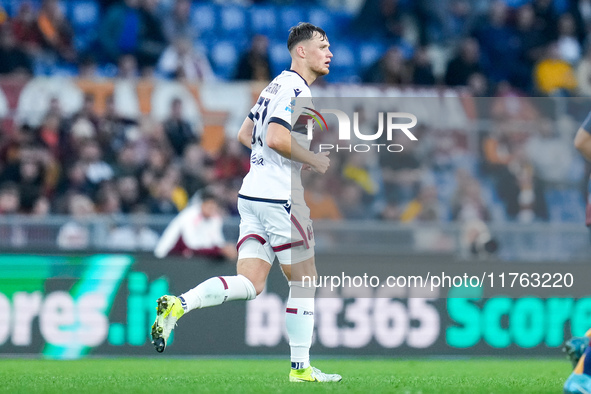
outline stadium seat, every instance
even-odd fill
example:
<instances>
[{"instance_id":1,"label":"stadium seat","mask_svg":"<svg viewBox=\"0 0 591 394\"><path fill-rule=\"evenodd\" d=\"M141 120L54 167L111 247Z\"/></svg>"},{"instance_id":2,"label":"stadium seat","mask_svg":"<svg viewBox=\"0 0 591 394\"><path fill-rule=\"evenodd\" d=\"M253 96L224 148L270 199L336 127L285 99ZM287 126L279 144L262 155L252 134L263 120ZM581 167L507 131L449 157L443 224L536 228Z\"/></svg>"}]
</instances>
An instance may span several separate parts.
<instances>
[{"instance_id":1,"label":"stadium seat","mask_svg":"<svg viewBox=\"0 0 591 394\"><path fill-rule=\"evenodd\" d=\"M140 107L135 83L130 81L122 80L116 82L114 87L113 98L114 105L119 115L131 119L138 119L141 115Z\"/></svg>"},{"instance_id":2,"label":"stadium seat","mask_svg":"<svg viewBox=\"0 0 591 394\"><path fill-rule=\"evenodd\" d=\"M237 6L226 6L220 8L220 35L231 38L244 36L247 32L246 17L246 13L244 8Z\"/></svg>"},{"instance_id":3,"label":"stadium seat","mask_svg":"<svg viewBox=\"0 0 591 394\"><path fill-rule=\"evenodd\" d=\"M192 21L194 25L198 28L201 38L214 37L216 33L216 22L218 19L218 10L214 4L206 3L201 3L193 6L192 9Z\"/></svg>"},{"instance_id":4,"label":"stadium seat","mask_svg":"<svg viewBox=\"0 0 591 394\"><path fill-rule=\"evenodd\" d=\"M272 6L268 6L256 6L252 7L249 11L251 32L254 34L263 34L269 36L273 36L277 30L277 16L276 9Z\"/></svg>"},{"instance_id":5,"label":"stadium seat","mask_svg":"<svg viewBox=\"0 0 591 394\"><path fill-rule=\"evenodd\" d=\"M279 10L279 21L277 35L278 33L278 39L283 39L287 40L289 32L289 28L296 25L301 22L306 20L307 15L303 8L295 7L280 7Z\"/></svg>"},{"instance_id":6,"label":"stadium seat","mask_svg":"<svg viewBox=\"0 0 591 394\"><path fill-rule=\"evenodd\" d=\"M365 69L369 67L375 63L385 52L386 48L382 43L368 42L364 42L359 45L357 49L358 56L358 67L361 69Z\"/></svg>"},{"instance_id":7,"label":"stadium seat","mask_svg":"<svg viewBox=\"0 0 591 394\"><path fill-rule=\"evenodd\" d=\"M329 41L332 37L332 36L338 33L337 25L335 20L327 9L319 7L315 7L308 10L308 16L307 21L313 24L322 28L327 34L329 37Z\"/></svg>"},{"instance_id":8,"label":"stadium seat","mask_svg":"<svg viewBox=\"0 0 591 394\"><path fill-rule=\"evenodd\" d=\"M222 41L215 44L210 51L210 58L216 75L224 79L231 79L234 74L237 62L238 62L239 54L234 42L230 41Z\"/></svg>"},{"instance_id":9,"label":"stadium seat","mask_svg":"<svg viewBox=\"0 0 591 394\"><path fill-rule=\"evenodd\" d=\"M57 98L64 114L70 116L79 110L82 106L84 97L82 92L70 78L48 78L42 77L33 79L26 84L19 97L17 108L16 121L20 123L25 123L34 126L40 125L48 109L51 98Z\"/></svg>"},{"instance_id":10,"label":"stadium seat","mask_svg":"<svg viewBox=\"0 0 591 394\"><path fill-rule=\"evenodd\" d=\"M282 71L290 67L291 62L291 58L289 53L287 49L286 42L275 41L277 42L272 42L269 46L269 54L271 65L271 70L273 75L277 75Z\"/></svg>"},{"instance_id":11,"label":"stadium seat","mask_svg":"<svg viewBox=\"0 0 591 394\"><path fill-rule=\"evenodd\" d=\"M83 32L93 29L99 24L100 12L99 6L96 1L88 0L79 0L77 1L72 1L67 3L67 15L72 26L76 33Z\"/></svg>"},{"instance_id":12,"label":"stadium seat","mask_svg":"<svg viewBox=\"0 0 591 394\"><path fill-rule=\"evenodd\" d=\"M325 77L327 81L334 82L358 82L359 78L357 72L357 64L356 57L352 49L348 45L338 44L333 44L330 48L334 56L338 61L331 63L329 75Z\"/></svg>"}]
</instances>

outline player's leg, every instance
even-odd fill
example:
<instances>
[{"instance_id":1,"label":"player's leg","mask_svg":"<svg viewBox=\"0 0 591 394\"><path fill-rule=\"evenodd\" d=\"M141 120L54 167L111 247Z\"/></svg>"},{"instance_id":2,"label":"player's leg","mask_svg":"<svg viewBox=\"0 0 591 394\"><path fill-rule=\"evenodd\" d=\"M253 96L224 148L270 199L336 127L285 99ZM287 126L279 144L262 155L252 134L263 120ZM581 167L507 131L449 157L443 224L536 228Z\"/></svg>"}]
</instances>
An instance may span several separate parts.
<instances>
[{"instance_id":1,"label":"player's leg","mask_svg":"<svg viewBox=\"0 0 591 394\"><path fill-rule=\"evenodd\" d=\"M304 261L293 265L282 264L281 267L288 281L290 289L286 307L286 327L289 339L291 355L291 363L292 369L308 368L310 364L309 350L311 346L314 327L315 297L315 288L313 283L303 283L302 279L305 275L315 279L316 275L315 261L313 256Z\"/></svg>"},{"instance_id":2,"label":"player's leg","mask_svg":"<svg viewBox=\"0 0 591 394\"><path fill-rule=\"evenodd\" d=\"M586 394L591 393L591 348L587 347L587 348L564 385L563 389L565 394Z\"/></svg>"},{"instance_id":3,"label":"player's leg","mask_svg":"<svg viewBox=\"0 0 591 394\"><path fill-rule=\"evenodd\" d=\"M193 310L219 305L227 301L254 299L264 288L269 271L275 255L257 218L250 210L248 205L244 206L240 201L238 205L241 217L240 230L240 238L238 244L238 252L237 275L212 277L206 280L178 297L170 295L161 296L158 300L157 317L152 327L152 339L157 352L163 352L166 346L166 342L177 322L184 314Z\"/></svg>"},{"instance_id":4,"label":"player's leg","mask_svg":"<svg viewBox=\"0 0 591 394\"><path fill-rule=\"evenodd\" d=\"M562 349L566 354L573 366L573 368L576 366L579 360L584 353L586 349L589 345L591 337L591 329L588 329L583 337L574 337L566 341Z\"/></svg>"},{"instance_id":5,"label":"player's leg","mask_svg":"<svg viewBox=\"0 0 591 394\"><path fill-rule=\"evenodd\" d=\"M219 305L227 301L244 300L251 300L263 291L271 265L268 261L257 258L244 258L237 261L237 275L212 277L179 296L166 295L158 299L157 317L152 327L152 337L155 348L159 352L163 352L166 346L166 342L180 317L193 310Z\"/></svg>"},{"instance_id":6,"label":"player's leg","mask_svg":"<svg viewBox=\"0 0 591 394\"><path fill-rule=\"evenodd\" d=\"M293 382L304 382L308 381L325 382L338 382L343 378L337 374L327 374L311 366L309 352L312 342L314 323L315 280L317 276L314 255L294 264L281 264L282 269L288 281L290 288L286 309L286 327L289 339L291 358L291 367L289 379ZM301 254L307 256L314 251L307 251L301 246L292 250L292 258ZM279 262L286 260L278 253Z\"/></svg>"}]
</instances>

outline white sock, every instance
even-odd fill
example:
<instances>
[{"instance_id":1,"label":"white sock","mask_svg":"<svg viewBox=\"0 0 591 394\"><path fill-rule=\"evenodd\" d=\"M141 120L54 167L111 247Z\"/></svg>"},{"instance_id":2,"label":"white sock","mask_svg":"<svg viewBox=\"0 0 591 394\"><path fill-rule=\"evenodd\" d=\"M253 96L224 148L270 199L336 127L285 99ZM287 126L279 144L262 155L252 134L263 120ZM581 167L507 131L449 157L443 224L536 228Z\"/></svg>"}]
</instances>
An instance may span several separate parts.
<instances>
[{"instance_id":1,"label":"white sock","mask_svg":"<svg viewBox=\"0 0 591 394\"><path fill-rule=\"evenodd\" d=\"M309 354L309 350L311 346L314 327L314 303L315 287L303 287L301 281L290 281L290 291L286 309L286 325L291 352L291 368L296 369L306 368L310 365Z\"/></svg>"},{"instance_id":2,"label":"white sock","mask_svg":"<svg viewBox=\"0 0 591 394\"><path fill-rule=\"evenodd\" d=\"M219 305L227 301L238 300L250 300L256 298L256 291L251 281L241 274L234 276L225 276L213 277L203 282L180 296L183 308L187 312L196 309Z\"/></svg>"}]
</instances>

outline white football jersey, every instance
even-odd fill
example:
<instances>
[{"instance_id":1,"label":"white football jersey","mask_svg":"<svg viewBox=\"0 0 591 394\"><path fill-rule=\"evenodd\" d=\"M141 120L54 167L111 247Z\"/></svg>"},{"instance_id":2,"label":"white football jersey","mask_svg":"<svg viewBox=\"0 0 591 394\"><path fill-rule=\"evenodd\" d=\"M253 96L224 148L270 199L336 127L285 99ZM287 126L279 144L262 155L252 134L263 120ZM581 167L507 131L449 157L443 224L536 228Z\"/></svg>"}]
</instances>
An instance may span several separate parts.
<instances>
[{"instance_id":1,"label":"white football jersey","mask_svg":"<svg viewBox=\"0 0 591 394\"><path fill-rule=\"evenodd\" d=\"M250 170L244 179L239 194L245 196L262 199L283 200L292 201L292 197L303 200L303 188L301 184L301 172L302 164L285 158L267 146L266 139L269 123L278 123L290 130L295 140L307 150L310 146L310 142L307 138L306 131L306 123L301 120L296 123L293 119L297 120L305 107L311 107L311 92L305 80L296 71L286 70L279 75L263 90L248 117L254 121L251 145ZM294 97L305 99L298 101L297 109L295 103Z\"/></svg>"}]
</instances>

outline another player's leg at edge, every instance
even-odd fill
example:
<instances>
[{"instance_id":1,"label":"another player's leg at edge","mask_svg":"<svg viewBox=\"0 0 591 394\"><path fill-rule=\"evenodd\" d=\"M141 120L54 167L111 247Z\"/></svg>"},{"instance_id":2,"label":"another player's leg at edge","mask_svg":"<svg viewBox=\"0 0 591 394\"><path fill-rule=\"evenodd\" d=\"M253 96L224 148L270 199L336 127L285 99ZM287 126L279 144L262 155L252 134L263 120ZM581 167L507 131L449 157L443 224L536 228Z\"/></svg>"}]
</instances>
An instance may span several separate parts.
<instances>
[{"instance_id":1,"label":"another player's leg at edge","mask_svg":"<svg viewBox=\"0 0 591 394\"><path fill-rule=\"evenodd\" d=\"M591 347L589 347L589 341L591 337L591 329L589 329L583 337L574 337L566 341L562 349L566 354L573 366L573 371L564 384L563 392L566 394L582 394L591 393L591 362L587 361L587 359L591 360Z\"/></svg>"}]
</instances>

